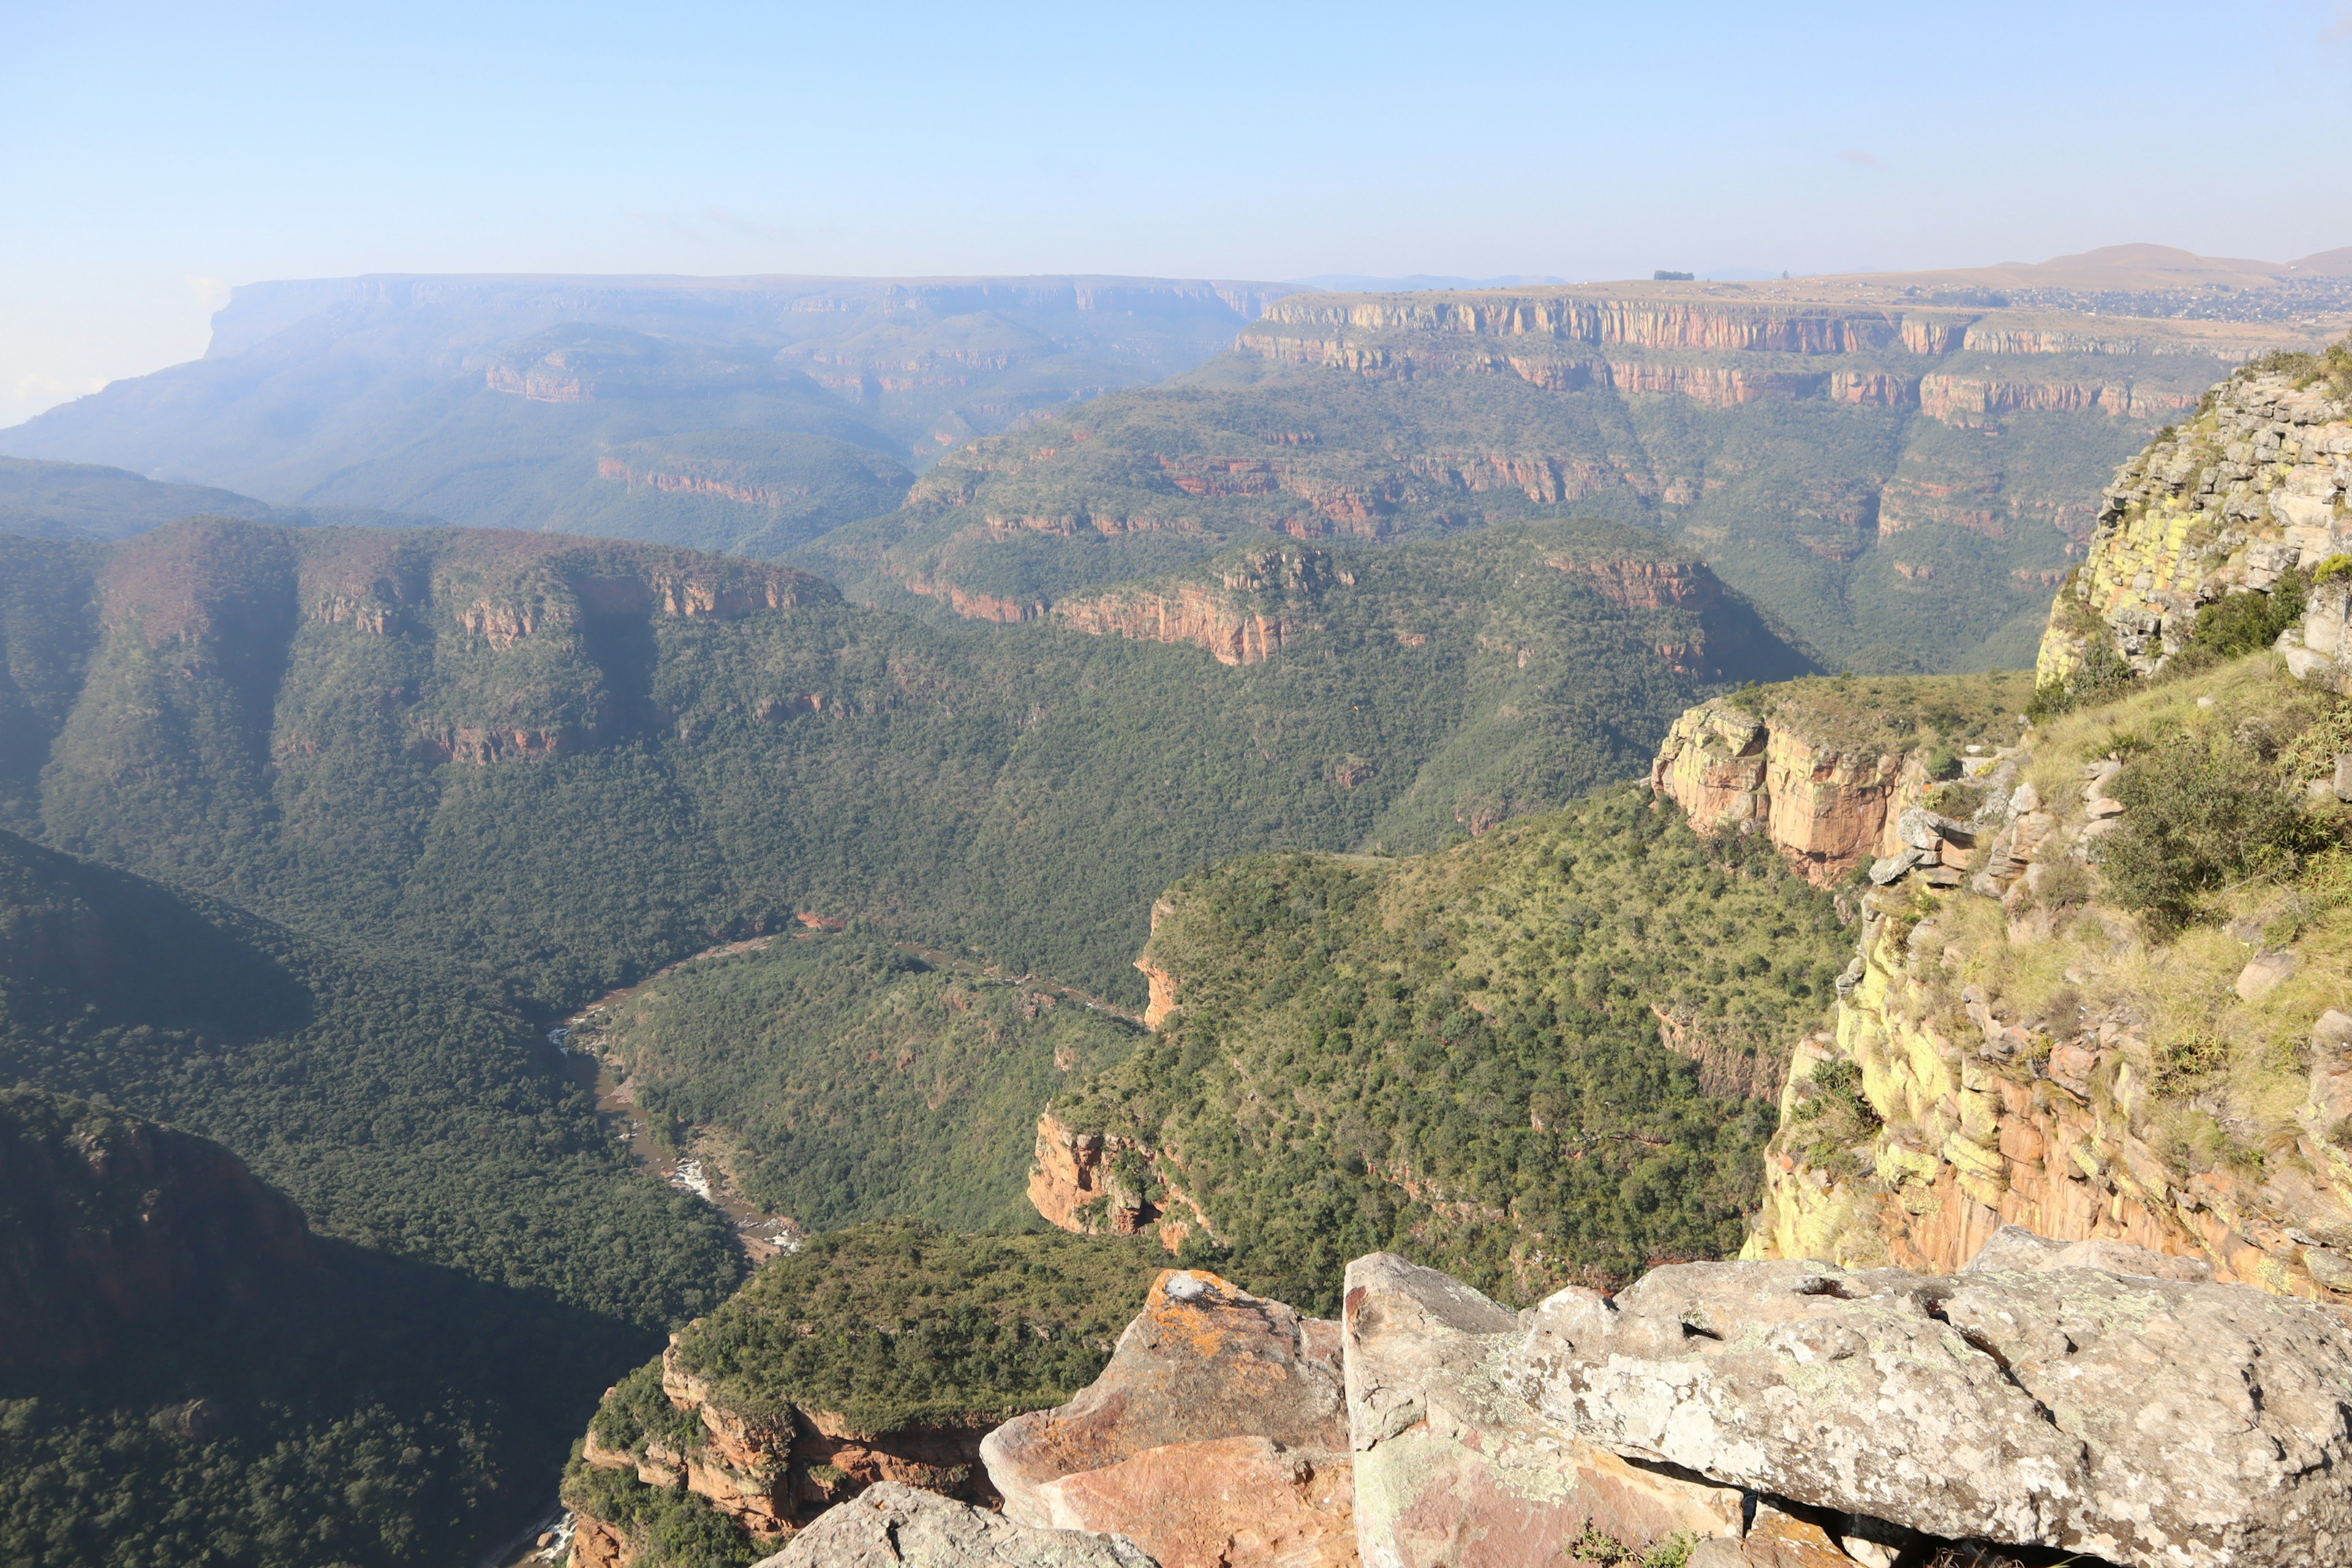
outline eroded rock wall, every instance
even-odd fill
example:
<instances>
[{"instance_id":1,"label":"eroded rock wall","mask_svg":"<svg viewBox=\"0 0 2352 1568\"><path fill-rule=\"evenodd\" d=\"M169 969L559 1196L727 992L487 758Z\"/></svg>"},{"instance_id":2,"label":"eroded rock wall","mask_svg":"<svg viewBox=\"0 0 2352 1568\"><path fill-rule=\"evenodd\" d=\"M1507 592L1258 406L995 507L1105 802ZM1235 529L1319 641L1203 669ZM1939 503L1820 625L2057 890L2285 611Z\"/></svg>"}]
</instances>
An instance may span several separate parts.
<instances>
[{"instance_id":1,"label":"eroded rock wall","mask_svg":"<svg viewBox=\"0 0 2352 1568\"><path fill-rule=\"evenodd\" d=\"M2297 371L2249 370L2216 384L2198 409L2126 464L2106 490L2084 563L2057 596L2040 650L2037 673L2043 681L2063 679L2083 665L2094 641L2105 640L2137 670L2147 673L2187 644L2200 608L2236 593L2270 593L2289 570L2315 568L2352 548L2352 407L2332 382ZM2302 631L2290 637L2299 676L2321 675L2333 689L2344 687L2346 592L2340 585L2315 598Z\"/></svg>"},{"instance_id":2,"label":"eroded rock wall","mask_svg":"<svg viewBox=\"0 0 2352 1568\"><path fill-rule=\"evenodd\" d=\"M1747 711L1729 699L1717 699L1688 710L1672 726L1652 766L1653 790L1682 808L1697 832L1763 832L1817 885L1834 885L1858 864L1892 852L1901 810L1919 802L1927 779L1907 753L1843 750L1819 741L1790 723Z\"/></svg>"}]
</instances>

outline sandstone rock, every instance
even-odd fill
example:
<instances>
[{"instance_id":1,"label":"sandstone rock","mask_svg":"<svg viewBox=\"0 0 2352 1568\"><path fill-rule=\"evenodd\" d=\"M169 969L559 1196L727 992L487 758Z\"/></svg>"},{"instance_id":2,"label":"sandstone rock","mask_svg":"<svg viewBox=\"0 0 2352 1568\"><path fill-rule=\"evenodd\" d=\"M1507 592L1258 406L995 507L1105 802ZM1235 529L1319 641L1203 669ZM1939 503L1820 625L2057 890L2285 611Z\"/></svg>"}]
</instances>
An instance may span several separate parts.
<instances>
[{"instance_id":1,"label":"sandstone rock","mask_svg":"<svg viewBox=\"0 0 2352 1568\"><path fill-rule=\"evenodd\" d=\"M1974 843L1974 831L1969 825L1917 806L1910 806L1902 811L1898 819L1897 837L1903 845L1921 850L1933 851L1947 840L1966 845Z\"/></svg>"},{"instance_id":2,"label":"sandstone rock","mask_svg":"<svg viewBox=\"0 0 2352 1568\"><path fill-rule=\"evenodd\" d=\"M823 1513L781 1552L763 1560L756 1568L1155 1568L1150 1558L1131 1543L1114 1537L1032 1527L916 1488L886 1481Z\"/></svg>"},{"instance_id":3,"label":"sandstone rock","mask_svg":"<svg viewBox=\"0 0 2352 1568\"><path fill-rule=\"evenodd\" d=\"M1031 1525L1113 1531L1129 1536L1169 1568L1255 1563L1336 1568L1354 1563L1351 1469L1338 1324L1304 1317L1284 1304L1255 1297L1204 1271L1168 1270L1160 1275L1101 1375L1068 1405L1012 1420L984 1438L981 1454L1010 1518Z\"/></svg>"},{"instance_id":4,"label":"sandstone rock","mask_svg":"<svg viewBox=\"0 0 2352 1568\"><path fill-rule=\"evenodd\" d=\"M2064 1246L2041 1267L2047 1269L2092 1268L2120 1276L2190 1282L2209 1282L2214 1278L2211 1265L2204 1259L2160 1253L2111 1237L2091 1237Z\"/></svg>"},{"instance_id":5,"label":"sandstone rock","mask_svg":"<svg viewBox=\"0 0 2352 1568\"><path fill-rule=\"evenodd\" d=\"M1743 1503L1738 1490L1651 1469L1558 1430L1499 1382L1496 1374L1526 1339L1518 1316L1458 1281L1386 1253L1349 1265L1342 1321L1350 1431L1355 1449L1359 1547L1368 1568L1558 1568L1565 1543L1592 1529L1639 1551L1680 1535L1738 1537Z\"/></svg>"},{"instance_id":6,"label":"sandstone rock","mask_svg":"<svg viewBox=\"0 0 2352 1568\"><path fill-rule=\"evenodd\" d=\"M2041 1237L2024 1226L2012 1224L2001 1226L1960 1271L1969 1273L2000 1270L2033 1271L2047 1266L2052 1258L2067 1248L2066 1243Z\"/></svg>"},{"instance_id":7,"label":"sandstone rock","mask_svg":"<svg viewBox=\"0 0 2352 1568\"><path fill-rule=\"evenodd\" d=\"M2063 1548L2143 1568L2339 1562L2352 1556L2352 1447L2342 1406L2352 1382L2352 1331L2329 1312L2247 1288L2122 1278L2084 1267L1939 1278L1785 1262L1675 1265L1654 1270L1612 1302L1585 1289L1562 1290L1533 1311L1530 1338L1510 1358L1505 1379L1558 1424L1594 1443L1815 1507L1866 1516L1942 1537Z\"/></svg>"},{"instance_id":8,"label":"sandstone rock","mask_svg":"<svg viewBox=\"0 0 2352 1568\"><path fill-rule=\"evenodd\" d=\"M1126 1535L1166 1568L1354 1568L1358 1559L1353 1515L1352 1461L1346 1453L1290 1449L1261 1436L1151 1447L1119 1463L1064 1477L1037 1489L1055 1528Z\"/></svg>"},{"instance_id":9,"label":"sandstone rock","mask_svg":"<svg viewBox=\"0 0 2352 1568\"><path fill-rule=\"evenodd\" d=\"M2291 950L2259 953L2245 964L2233 984L2233 990L2242 1000L2251 1003L2259 1001L2294 975L2298 967L2298 958Z\"/></svg>"},{"instance_id":10,"label":"sandstone rock","mask_svg":"<svg viewBox=\"0 0 2352 1568\"><path fill-rule=\"evenodd\" d=\"M2352 803L2352 752L2335 756L2333 767L2332 792L2335 799L2340 802Z\"/></svg>"}]
</instances>

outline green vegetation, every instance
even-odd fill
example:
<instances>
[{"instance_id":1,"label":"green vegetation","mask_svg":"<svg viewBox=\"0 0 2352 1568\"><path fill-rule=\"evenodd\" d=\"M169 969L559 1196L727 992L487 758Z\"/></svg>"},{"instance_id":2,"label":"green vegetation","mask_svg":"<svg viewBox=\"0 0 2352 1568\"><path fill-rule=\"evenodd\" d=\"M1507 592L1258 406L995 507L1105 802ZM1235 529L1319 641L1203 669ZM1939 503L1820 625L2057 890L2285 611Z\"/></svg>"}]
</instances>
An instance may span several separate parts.
<instances>
[{"instance_id":1,"label":"green vegetation","mask_svg":"<svg viewBox=\"0 0 2352 1568\"><path fill-rule=\"evenodd\" d=\"M753 1423L788 1421L794 1411L826 1412L828 1427L874 1438L916 1427L979 1434L1016 1414L1065 1403L1097 1377L1158 1269L1170 1260L1149 1243L1060 1235L955 1236L911 1220L866 1223L815 1237L802 1251L772 1261L720 1309L685 1331L672 1354L679 1373L703 1381L710 1405ZM627 1532L647 1568L730 1568L754 1559L750 1536L690 1492L643 1484L631 1470L589 1464L577 1447L562 1487L568 1503ZM675 1406L662 1391L662 1363L653 1362L621 1380L597 1410L589 1432L601 1449L638 1458L656 1447L674 1457L698 1453L709 1440L704 1422ZM795 1458L822 1494L827 1467Z\"/></svg>"},{"instance_id":2,"label":"green vegetation","mask_svg":"<svg viewBox=\"0 0 2352 1568\"><path fill-rule=\"evenodd\" d=\"M571 1046L593 1050L628 1075L651 1128L677 1143L707 1142L748 1197L812 1230L890 1215L913 1215L961 1230L1015 1230L1037 1223L1024 1194L1037 1110L1068 1079L1119 1061L1143 1031L1052 990L935 969L868 933L780 938L766 951L701 961L648 986L573 1032Z\"/></svg>"},{"instance_id":3,"label":"green vegetation","mask_svg":"<svg viewBox=\"0 0 2352 1568\"><path fill-rule=\"evenodd\" d=\"M12 1479L0 1518L0 1557L65 1565L158 1560L307 1568L322 1562L411 1563L460 1555L526 1508L602 1384L665 1326L718 1303L739 1269L715 1215L632 1170L602 1131L584 1095L554 1074L547 1048L509 1015L388 956L367 963L250 916L0 835L0 1079L95 1098L224 1142L302 1205L324 1241L322 1265L245 1307L186 1313L119 1351L105 1369L58 1381L29 1373L0 1389L0 1468ZM218 1437L175 1416L197 1399L225 1415Z\"/></svg>"},{"instance_id":4,"label":"green vegetation","mask_svg":"<svg viewBox=\"0 0 2352 1568\"><path fill-rule=\"evenodd\" d=\"M796 911L868 916L927 944L1057 976L1132 1006L1142 998L1131 968L1152 894L1199 864L1266 846L1422 847L1641 770L1663 729L1710 679L1674 669L1655 647L1690 645L1707 624L1696 610L1621 608L1584 575L1542 564L1637 545L1608 530L1564 524L1452 541L1341 596L1273 661L1228 668L1198 649L1085 635L1051 625L940 626L845 605L809 584L798 607L728 618L590 611L572 584L736 568L646 547L424 531L390 534L215 522L165 529L113 549L120 612L101 631L85 610L40 703L11 724L33 744L7 826L379 951L404 951L544 1012L562 1010L730 934L776 927ZM1778 674L1791 658L1734 604L1708 611L1749 667ZM49 604L91 601L88 553L45 567ZM509 644L467 629L462 616L497 612L535 627ZM47 649L53 640L28 609L0 637ZM47 546L0 538L0 563ZM434 748L479 748L444 763Z\"/></svg>"},{"instance_id":5,"label":"green vegetation","mask_svg":"<svg viewBox=\"0 0 2352 1568\"><path fill-rule=\"evenodd\" d=\"M1224 355L1175 384L1098 398L1075 412L950 453L910 493L904 510L828 533L795 557L860 596L890 600L916 584L1035 605L1195 564L1228 546L1268 538L1414 540L1514 521L1580 515L1650 524L1692 552L1832 666L1899 673L2029 663L2069 541L2087 534L2098 489L2145 437L2133 423L2095 414L2023 412L1965 424L1893 408L1777 395L1723 408L1686 395L1548 389L1489 370L1481 346L1475 375L1441 370L1464 346L1444 333L1382 338L1391 354L1428 354L1415 376L1382 381L1345 370L1282 368L1248 351ZM1773 374L1904 373L1901 365L1746 353L1727 359ZM2035 374L2108 376L2113 368L2051 362ZM2199 359L2158 370L2209 378L2221 367Z\"/></svg>"},{"instance_id":6,"label":"green vegetation","mask_svg":"<svg viewBox=\"0 0 2352 1568\"><path fill-rule=\"evenodd\" d=\"M1073 1129L1129 1137L1155 1156L1146 1199L1179 1219L1197 1202L1215 1234L1186 1241L1184 1255L1304 1309L1328 1311L1347 1258L1390 1247L1510 1300L1529 1300L1567 1281L1622 1282L1652 1262L1736 1251L1774 1114L1766 1100L1702 1091L1702 1065L1660 1044L1661 1014L1720 1079L1774 1092L1789 1045L1823 1015L1848 943L1827 895L1801 880L1759 839L1696 839L1675 813L1628 787L1415 862L1302 856L1245 858L1178 884L1146 955L1174 979L1178 1009L1150 1043L1053 1108ZM1181 1197L1164 1186L1180 1168Z\"/></svg>"},{"instance_id":7,"label":"green vegetation","mask_svg":"<svg viewBox=\"0 0 2352 1568\"><path fill-rule=\"evenodd\" d=\"M2277 742L2268 731L2234 734L2194 730L2166 732L2135 752L2110 792L2126 807L2120 827L2101 848L2100 865L2112 895L2125 909L2146 911L2159 930L2173 930L2195 917L2202 896L2224 885L2255 876L2292 882L2308 858L2340 842L2341 834L2305 811L2298 798L2300 780L2286 777L2273 764Z\"/></svg>"}]
</instances>

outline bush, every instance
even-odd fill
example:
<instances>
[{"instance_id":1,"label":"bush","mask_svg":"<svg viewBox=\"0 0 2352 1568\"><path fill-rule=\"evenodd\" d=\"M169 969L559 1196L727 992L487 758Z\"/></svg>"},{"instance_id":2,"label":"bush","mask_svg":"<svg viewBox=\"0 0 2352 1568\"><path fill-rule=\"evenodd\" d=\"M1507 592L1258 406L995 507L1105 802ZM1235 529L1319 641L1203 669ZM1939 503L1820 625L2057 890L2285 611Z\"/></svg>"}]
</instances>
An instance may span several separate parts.
<instances>
[{"instance_id":1,"label":"bush","mask_svg":"<svg viewBox=\"0 0 2352 1568\"><path fill-rule=\"evenodd\" d=\"M2041 683L2026 709L2026 718L2037 724L2077 709L2095 706L2116 697L2131 687L2138 678L2136 669L2103 634L2089 640L2082 664L2064 679Z\"/></svg>"},{"instance_id":2,"label":"bush","mask_svg":"<svg viewBox=\"0 0 2352 1568\"><path fill-rule=\"evenodd\" d=\"M2304 857L2325 847L2329 836L2324 826L2297 808L2257 754L2227 737L2180 735L2158 745L2126 767L2113 784L2113 795L2127 808L2122 827L2108 838L2100 862L2116 902L2152 916L2160 930L2176 929L2194 917L2200 896L2223 884L2252 874L2290 875Z\"/></svg>"},{"instance_id":3,"label":"bush","mask_svg":"<svg viewBox=\"0 0 2352 1568\"><path fill-rule=\"evenodd\" d=\"M2298 569L2284 574L2272 591L2235 594L2200 608L2181 663L2189 667L2218 662L2271 647L2282 632L2300 622L2305 607L2307 579Z\"/></svg>"}]
</instances>

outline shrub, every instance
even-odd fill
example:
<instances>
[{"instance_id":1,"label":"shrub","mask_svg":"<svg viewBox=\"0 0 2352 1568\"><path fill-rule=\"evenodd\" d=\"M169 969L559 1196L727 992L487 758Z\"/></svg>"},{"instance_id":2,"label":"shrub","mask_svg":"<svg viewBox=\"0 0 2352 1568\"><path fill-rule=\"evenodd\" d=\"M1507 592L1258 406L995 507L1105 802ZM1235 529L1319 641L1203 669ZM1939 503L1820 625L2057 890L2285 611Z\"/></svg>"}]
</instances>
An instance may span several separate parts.
<instances>
[{"instance_id":1,"label":"shrub","mask_svg":"<svg viewBox=\"0 0 2352 1568\"><path fill-rule=\"evenodd\" d=\"M2307 579L2300 570L2289 570L2271 591L2234 594L2200 609L2182 662L2192 665L2218 662L2270 647L2283 631L2300 622L2305 606Z\"/></svg>"},{"instance_id":2,"label":"shrub","mask_svg":"<svg viewBox=\"0 0 2352 1568\"><path fill-rule=\"evenodd\" d=\"M2137 671L2103 633L2089 639L2081 666L2062 680L2041 683L2026 709L2026 718L2037 724L2077 709L2095 706L2120 695L2136 682Z\"/></svg>"},{"instance_id":3,"label":"shrub","mask_svg":"<svg viewBox=\"0 0 2352 1568\"><path fill-rule=\"evenodd\" d=\"M2305 856L2325 847L2328 832L2287 798L2270 769L2250 750L2225 737L2181 735L2158 745L2118 774L2112 794L2127 807L2121 828L2106 839L2100 863L2118 903L2154 917L2159 930L2177 929L2193 917L2200 896L2226 882L2253 874L2290 875Z\"/></svg>"}]
</instances>

